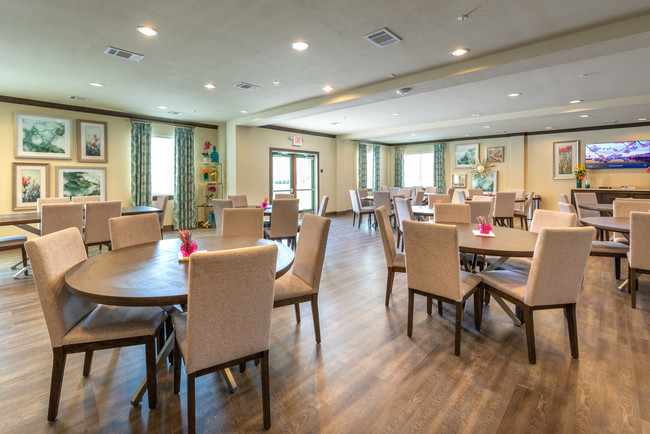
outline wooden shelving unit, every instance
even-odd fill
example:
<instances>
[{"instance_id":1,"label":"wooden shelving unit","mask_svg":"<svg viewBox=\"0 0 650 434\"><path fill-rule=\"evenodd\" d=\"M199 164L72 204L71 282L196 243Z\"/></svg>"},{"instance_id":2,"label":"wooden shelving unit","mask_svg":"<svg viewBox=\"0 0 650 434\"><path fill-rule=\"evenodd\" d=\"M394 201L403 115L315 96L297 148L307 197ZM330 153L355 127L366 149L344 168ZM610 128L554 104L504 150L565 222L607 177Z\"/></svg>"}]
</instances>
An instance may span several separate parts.
<instances>
[{"instance_id":1,"label":"wooden shelving unit","mask_svg":"<svg viewBox=\"0 0 650 434\"><path fill-rule=\"evenodd\" d=\"M199 172L198 189L200 195L200 199L197 203L197 224L201 225L206 219L212 207L211 199L222 199L224 196L224 183L223 185L224 176L222 163L201 162L199 166L200 168ZM209 192L209 187L215 187L215 193ZM209 173L205 174L201 172L208 169Z\"/></svg>"}]
</instances>

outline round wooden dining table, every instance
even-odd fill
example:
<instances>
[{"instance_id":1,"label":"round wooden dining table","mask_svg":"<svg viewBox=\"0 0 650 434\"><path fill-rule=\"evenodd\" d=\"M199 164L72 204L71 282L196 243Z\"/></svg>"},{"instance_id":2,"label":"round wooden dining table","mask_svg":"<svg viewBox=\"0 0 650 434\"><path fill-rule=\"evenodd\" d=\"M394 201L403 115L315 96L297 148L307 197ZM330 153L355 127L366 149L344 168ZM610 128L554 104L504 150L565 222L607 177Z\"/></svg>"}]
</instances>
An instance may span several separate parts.
<instances>
[{"instance_id":1,"label":"round wooden dining table","mask_svg":"<svg viewBox=\"0 0 650 434\"><path fill-rule=\"evenodd\" d=\"M611 215L613 211L613 204L604 204L599 203L595 204L581 204L577 206L582 209L591 210L600 212L602 217L603 216Z\"/></svg>"},{"instance_id":2,"label":"round wooden dining table","mask_svg":"<svg viewBox=\"0 0 650 434\"><path fill-rule=\"evenodd\" d=\"M629 234L630 230L630 221L629 217L585 217L580 219L580 222L585 225L592 226L599 229L616 232L624 234Z\"/></svg>"},{"instance_id":3,"label":"round wooden dining table","mask_svg":"<svg viewBox=\"0 0 650 434\"><path fill-rule=\"evenodd\" d=\"M492 231L495 236L491 237L476 236L472 231L478 229L476 224L457 224L459 247L460 252L474 254L479 254L503 257L532 257L538 237L537 233L507 227L493 226Z\"/></svg>"}]
</instances>

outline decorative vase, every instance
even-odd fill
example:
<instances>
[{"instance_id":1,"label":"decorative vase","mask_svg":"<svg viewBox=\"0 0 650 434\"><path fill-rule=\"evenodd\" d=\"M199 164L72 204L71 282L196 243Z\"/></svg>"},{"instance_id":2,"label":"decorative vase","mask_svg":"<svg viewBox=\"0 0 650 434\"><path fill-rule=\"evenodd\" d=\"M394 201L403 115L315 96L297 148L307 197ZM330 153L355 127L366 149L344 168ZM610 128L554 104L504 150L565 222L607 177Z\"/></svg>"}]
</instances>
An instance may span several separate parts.
<instances>
[{"instance_id":1,"label":"decorative vase","mask_svg":"<svg viewBox=\"0 0 650 434\"><path fill-rule=\"evenodd\" d=\"M582 188L582 180L576 180L576 184L577 188L580 188L578 189Z\"/></svg>"},{"instance_id":2,"label":"decorative vase","mask_svg":"<svg viewBox=\"0 0 650 434\"><path fill-rule=\"evenodd\" d=\"M213 146L213 151L210 155L212 164L213 163L219 163L219 155L217 151L216 150L216 146Z\"/></svg>"},{"instance_id":3,"label":"decorative vase","mask_svg":"<svg viewBox=\"0 0 650 434\"><path fill-rule=\"evenodd\" d=\"M184 258L188 257L193 253L197 251L197 242L193 241L189 243L182 243L180 247L180 250Z\"/></svg>"},{"instance_id":4,"label":"decorative vase","mask_svg":"<svg viewBox=\"0 0 650 434\"><path fill-rule=\"evenodd\" d=\"M484 224L479 222L478 229L481 234L489 234L492 229L491 225L487 223Z\"/></svg>"},{"instance_id":5,"label":"decorative vase","mask_svg":"<svg viewBox=\"0 0 650 434\"><path fill-rule=\"evenodd\" d=\"M590 183L589 176L587 175L584 180L585 182L585 188L589 189L590 187Z\"/></svg>"},{"instance_id":6,"label":"decorative vase","mask_svg":"<svg viewBox=\"0 0 650 434\"><path fill-rule=\"evenodd\" d=\"M204 181L208 181L209 179L209 173L203 173L203 175Z\"/></svg>"},{"instance_id":7,"label":"decorative vase","mask_svg":"<svg viewBox=\"0 0 650 434\"><path fill-rule=\"evenodd\" d=\"M208 163L212 161L211 160L209 157L203 157L203 161L204 163Z\"/></svg>"}]
</instances>

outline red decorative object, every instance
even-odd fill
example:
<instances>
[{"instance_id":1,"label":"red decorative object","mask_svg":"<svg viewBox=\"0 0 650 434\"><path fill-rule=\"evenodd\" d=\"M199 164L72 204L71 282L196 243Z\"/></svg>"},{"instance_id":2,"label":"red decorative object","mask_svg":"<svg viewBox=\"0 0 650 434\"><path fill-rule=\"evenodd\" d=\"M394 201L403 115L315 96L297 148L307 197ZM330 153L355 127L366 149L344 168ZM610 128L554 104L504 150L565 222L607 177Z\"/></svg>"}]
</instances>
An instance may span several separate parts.
<instances>
[{"instance_id":1,"label":"red decorative object","mask_svg":"<svg viewBox=\"0 0 650 434\"><path fill-rule=\"evenodd\" d=\"M197 244L194 240L188 244L183 243L180 247L180 250L184 258L188 257L193 253L197 251Z\"/></svg>"},{"instance_id":2,"label":"red decorative object","mask_svg":"<svg viewBox=\"0 0 650 434\"><path fill-rule=\"evenodd\" d=\"M490 233L492 229L491 225L487 223L484 224L479 222L478 229L481 234L488 234Z\"/></svg>"},{"instance_id":3,"label":"red decorative object","mask_svg":"<svg viewBox=\"0 0 650 434\"><path fill-rule=\"evenodd\" d=\"M192 240L192 234L191 230L179 230L179 235L176 236L182 241L180 248L182 254L184 258L189 257L193 253L197 251L197 244L195 240L198 236L198 231L196 235Z\"/></svg>"}]
</instances>

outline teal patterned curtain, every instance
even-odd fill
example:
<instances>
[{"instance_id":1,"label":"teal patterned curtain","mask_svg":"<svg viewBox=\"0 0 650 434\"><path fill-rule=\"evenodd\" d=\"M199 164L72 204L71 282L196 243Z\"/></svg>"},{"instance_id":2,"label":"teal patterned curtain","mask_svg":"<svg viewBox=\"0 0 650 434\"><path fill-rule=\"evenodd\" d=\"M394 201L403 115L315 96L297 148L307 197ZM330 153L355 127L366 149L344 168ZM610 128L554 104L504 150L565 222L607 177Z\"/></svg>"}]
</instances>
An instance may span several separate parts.
<instances>
[{"instance_id":1,"label":"teal patterned curtain","mask_svg":"<svg viewBox=\"0 0 650 434\"><path fill-rule=\"evenodd\" d=\"M437 193L442 194L446 193L445 170L445 144L434 144L434 183L437 187Z\"/></svg>"},{"instance_id":2,"label":"teal patterned curtain","mask_svg":"<svg viewBox=\"0 0 650 434\"><path fill-rule=\"evenodd\" d=\"M132 121L131 124L131 202L132 206L151 206L152 197L151 176L151 136L152 128L152 124Z\"/></svg>"},{"instance_id":3,"label":"teal patterned curtain","mask_svg":"<svg viewBox=\"0 0 650 434\"><path fill-rule=\"evenodd\" d=\"M381 175L380 170L381 172L380 155L381 147L377 145L374 145L373 150L374 171L373 190L376 191L381 191Z\"/></svg>"},{"instance_id":4,"label":"teal patterned curtain","mask_svg":"<svg viewBox=\"0 0 650 434\"><path fill-rule=\"evenodd\" d=\"M358 143L358 188L362 189L367 187L367 145L362 143Z\"/></svg>"},{"instance_id":5,"label":"teal patterned curtain","mask_svg":"<svg viewBox=\"0 0 650 434\"><path fill-rule=\"evenodd\" d=\"M404 147L394 147L394 187L402 187L403 185L404 150Z\"/></svg>"},{"instance_id":6,"label":"teal patterned curtain","mask_svg":"<svg viewBox=\"0 0 650 434\"><path fill-rule=\"evenodd\" d=\"M195 200L194 159L194 132L192 128L175 127L175 151L176 155L175 168L175 193L174 216L174 225L176 229L191 229L196 227Z\"/></svg>"}]
</instances>

